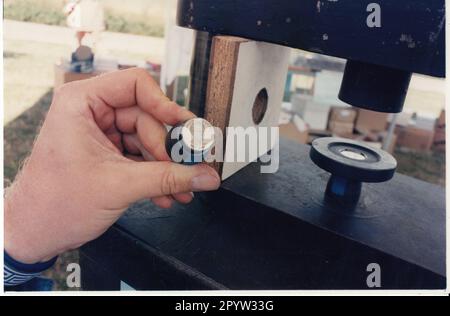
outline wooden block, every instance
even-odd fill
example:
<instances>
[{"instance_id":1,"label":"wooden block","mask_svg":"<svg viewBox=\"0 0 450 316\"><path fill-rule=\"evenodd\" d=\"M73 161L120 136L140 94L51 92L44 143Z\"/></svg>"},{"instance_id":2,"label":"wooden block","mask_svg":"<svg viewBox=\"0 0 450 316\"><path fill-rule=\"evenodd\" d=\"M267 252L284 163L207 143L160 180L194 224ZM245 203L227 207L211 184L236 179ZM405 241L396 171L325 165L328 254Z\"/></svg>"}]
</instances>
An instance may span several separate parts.
<instances>
[{"instance_id":1,"label":"wooden block","mask_svg":"<svg viewBox=\"0 0 450 316\"><path fill-rule=\"evenodd\" d=\"M230 142L230 136L227 132L227 127L238 127L263 126L267 127L278 126L278 121L287 73L290 49L278 45L253 41L241 38L228 36L216 36L213 40L210 57L210 65L205 110L205 117L212 125L221 129L224 136L224 154L226 158L227 146ZM214 167L224 180L267 151L275 144L269 144L270 147L263 149L259 148L259 154L250 156L247 162L238 162L228 161L212 163Z\"/></svg>"}]
</instances>

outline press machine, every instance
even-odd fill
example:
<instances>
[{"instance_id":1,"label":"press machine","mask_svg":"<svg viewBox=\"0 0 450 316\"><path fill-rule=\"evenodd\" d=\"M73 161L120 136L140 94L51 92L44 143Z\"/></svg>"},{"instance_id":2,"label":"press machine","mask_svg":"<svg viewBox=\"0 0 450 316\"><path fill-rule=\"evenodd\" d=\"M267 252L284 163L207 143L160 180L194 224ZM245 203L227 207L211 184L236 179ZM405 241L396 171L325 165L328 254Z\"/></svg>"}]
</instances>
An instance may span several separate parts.
<instances>
[{"instance_id":1,"label":"press machine","mask_svg":"<svg viewBox=\"0 0 450 316\"><path fill-rule=\"evenodd\" d=\"M445 192L441 187L395 173L395 160L388 154L348 140L322 138L310 147L280 139L280 169L274 174L260 174L259 162L237 167L216 166L224 179L219 191L198 194L190 205L175 204L170 210L163 210L144 200L133 205L116 224L102 236L81 248L80 255L83 289L114 290L130 287L143 290L186 289L371 289L367 280L374 263L381 269L381 289L441 289L446 287L445 252ZM281 76L287 47L343 58L347 60L339 98L350 105L375 111L396 113L402 110L412 73L445 78L445 0L360 1L272 0L242 0L224 1L202 0L178 0L177 25L196 30L189 89L189 108L198 115L223 128L235 124L234 117L248 117L248 124L274 124L278 99L284 83L274 77ZM250 113L262 87L267 88L266 113L258 123ZM380 26L368 23L369 16L379 11Z\"/></svg>"}]
</instances>

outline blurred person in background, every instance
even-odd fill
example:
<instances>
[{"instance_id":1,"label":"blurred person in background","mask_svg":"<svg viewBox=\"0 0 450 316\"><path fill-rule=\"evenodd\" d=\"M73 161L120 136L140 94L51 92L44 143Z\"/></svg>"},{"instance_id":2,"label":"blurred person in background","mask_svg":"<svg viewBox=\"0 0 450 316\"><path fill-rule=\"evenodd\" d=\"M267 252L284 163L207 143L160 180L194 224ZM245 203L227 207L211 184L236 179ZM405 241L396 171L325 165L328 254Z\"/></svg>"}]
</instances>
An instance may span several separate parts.
<instances>
[{"instance_id":1,"label":"blurred person in background","mask_svg":"<svg viewBox=\"0 0 450 316\"><path fill-rule=\"evenodd\" d=\"M99 33L105 29L104 18L104 13L102 4L97 0L70 0L64 8L64 12L67 16L67 24L76 31L76 37L78 46L82 46L82 41L86 34L93 34L95 38Z\"/></svg>"}]
</instances>

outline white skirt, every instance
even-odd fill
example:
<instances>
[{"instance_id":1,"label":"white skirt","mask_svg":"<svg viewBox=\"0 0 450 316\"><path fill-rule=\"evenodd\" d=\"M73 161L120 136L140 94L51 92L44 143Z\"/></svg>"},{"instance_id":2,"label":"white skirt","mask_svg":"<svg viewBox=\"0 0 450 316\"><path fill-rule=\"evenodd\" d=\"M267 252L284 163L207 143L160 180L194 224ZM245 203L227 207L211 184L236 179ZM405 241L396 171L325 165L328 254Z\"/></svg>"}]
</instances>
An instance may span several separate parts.
<instances>
[{"instance_id":1,"label":"white skirt","mask_svg":"<svg viewBox=\"0 0 450 316\"><path fill-rule=\"evenodd\" d=\"M67 22L68 26L78 31L91 32L96 32L101 31L105 29L104 22L104 15L103 8L99 1L93 0L82 0L76 2L72 11L67 18Z\"/></svg>"}]
</instances>

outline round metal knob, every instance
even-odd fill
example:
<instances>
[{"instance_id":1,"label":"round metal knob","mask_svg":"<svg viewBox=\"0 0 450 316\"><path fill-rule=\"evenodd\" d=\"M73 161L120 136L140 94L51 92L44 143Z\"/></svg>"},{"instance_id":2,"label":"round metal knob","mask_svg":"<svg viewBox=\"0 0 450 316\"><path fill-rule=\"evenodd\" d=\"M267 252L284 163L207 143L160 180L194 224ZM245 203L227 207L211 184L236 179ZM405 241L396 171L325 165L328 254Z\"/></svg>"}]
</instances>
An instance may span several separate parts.
<instances>
[{"instance_id":1,"label":"round metal knob","mask_svg":"<svg viewBox=\"0 0 450 316\"><path fill-rule=\"evenodd\" d=\"M180 124L173 126L167 134L165 144L167 153L171 157L172 161L185 164L194 164L204 162L215 143L214 127L206 120L202 118L194 118Z\"/></svg>"},{"instance_id":2,"label":"round metal knob","mask_svg":"<svg viewBox=\"0 0 450 316\"><path fill-rule=\"evenodd\" d=\"M360 142L348 139L332 137L325 137L314 140L310 152L310 157L316 165L332 174L327 184L326 195L336 201L353 204L357 203L361 192L362 182L382 182L390 180L394 175L396 169L397 163L394 157L388 153L380 149L370 147Z\"/></svg>"}]
</instances>

